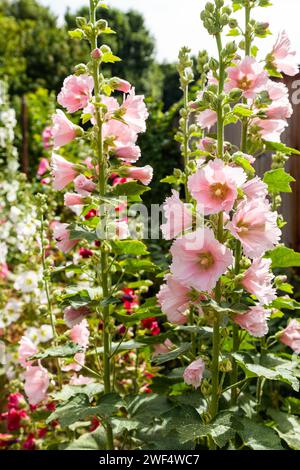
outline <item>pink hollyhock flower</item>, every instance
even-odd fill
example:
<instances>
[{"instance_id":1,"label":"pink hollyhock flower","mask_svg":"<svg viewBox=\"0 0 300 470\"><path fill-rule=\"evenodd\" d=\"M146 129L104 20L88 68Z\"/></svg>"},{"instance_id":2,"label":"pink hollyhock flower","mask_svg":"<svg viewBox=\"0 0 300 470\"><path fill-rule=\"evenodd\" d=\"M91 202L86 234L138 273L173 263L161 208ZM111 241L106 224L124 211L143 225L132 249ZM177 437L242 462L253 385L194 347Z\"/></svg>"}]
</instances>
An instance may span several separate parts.
<instances>
[{"instance_id":1,"label":"pink hollyhock flower","mask_svg":"<svg viewBox=\"0 0 300 470\"><path fill-rule=\"evenodd\" d=\"M116 236L121 240L126 239L130 237L130 233L127 219L121 219L116 221L115 226L116 232Z\"/></svg>"},{"instance_id":2,"label":"pink hollyhock flower","mask_svg":"<svg viewBox=\"0 0 300 470\"><path fill-rule=\"evenodd\" d=\"M54 227L53 233L54 235L54 239L56 240L58 249L59 249L65 253L66 253L72 249L78 242L78 240L70 240L70 235L68 229L67 231L68 224L62 223L57 222Z\"/></svg>"},{"instance_id":3,"label":"pink hollyhock flower","mask_svg":"<svg viewBox=\"0 0 300 470\"><path fill-rule=\"evenodd\" d=\"M168 320L172 323L179 324L185 324L187 320L185 313L188 309L191 302L189 295L190 293L190 289L184 286L177 281L169 274L166 278L166 284L162 285L158 294L157 295L158 302L160 305L163 313L167 315Z\"/></svg>"},{"instance_id":4,"label":"pink hollyhock flower","mask_svg":"<svg viewBox=\"0 0 300 470\"><path fill-rule=\"evenodd\" d=\"M7 263L0 263L0 279L5 279L7 276L9 272L8 266Z\"/></svg>"},{"instance_id":5,"label":"pink hollyhock flower","mask_svg":"<svg viewBox=\"0 0 300 470\"><path fill-rule=\"evenodd\" d=\"M281 342L286 345L290 347L293 351L297 353L297 354L300 353L300 324L296 319L292 319L289 323L287 327L278 335Z\"/></svg>"},{"instance_id":6,"label":"pink hollyhock flower","mask_svg":"<svg viewBox=\"0 0 300 470\"><path fill-rule=\"evenodd\" d=\"M141 155L141 151L139 146L133 144L131 145L126 146L122 147L119 147L114 150L114 155L118 158L129 163L134 163L139 159Z\"/></svg>"},{"instance_id":7,"label":"pink hollyhock flower","mask_svg":"<svg viewBox=\"0 0 300 470\"><path fill-rule=\"evenodd\" d=\"M119 104L116 98L103 95L101 95L101 104L106 106L105 117L106 121L110 119L116 110L117 111L119 108ZM97 121L95 115L95 108L93 104L89 103L85 108L83 111L84 114L89 114L92 116L90 120L93 125L97 125Z\"/></svg>"},{"instance_id":8,"label":"pink hollyhock flower","mask_svg":"<svg viewBox=\"0 0 300 470\"><path fill-rule=\"evenodd\" d=\"M68 363L61 368L64 372L74 371L77 372L81 370L85 363L85 353L83 352L77 352L74 357L74 361L70 363Z\"/></svg>"},{"instance_id":9,"label":"pink hollyhock flower","mask_svg":"<svg viewBox=\"0 0 300 470\"><path fill-rule=\"evenodd\" d=\"M215 287L217 282L221 275L225 273L228 267L232 264L233 260L231 251L215 239L213 231L205 227L175 240L171 248L171 252L173 256L173 261L171 267L171 271L175 279L187 287L192 287L200 291L210 291Z\"/></svg>"},{"instance_id":10,"label":"pink hollyhock flower","mask_svg":"<svg viewBox=\"0 0 300 470\"><path fill-rule=\"evenodd\" d=\"M214 214L223 211L230 211L233 207L235 201L238 195L237 188L242 186L248 177L242 168L225 165L223 161L219 159L214 160L209 162L205 167L200 169L194 174L189 177L188 182L188 187L193 197L204 209L204 215Z\"/></svg>"},{"instance_id":11,"label":"pink hollyhock flower","mask_svg":"<svg viewBox=\"0 0 300 470\"><path fill-rule=\"evenodd\" d=\"M91 192L95 191L96 185L91 179L90 179L81 174L76 177L74 181L74 185L76 192L83 196L89 196Z\"/></svg>"},{"instance_id":12,"label":"pink hollyhock flower","mask_svg":"<svg viewBox=\"0 0 300 470\"><path fill-rule=\"evenodd\" d=\"M103 138L109 140L114 140L114 144L113 149L115 151L120 148L126 147L130 147L136 143L137 139L137 133L128 125L122 122L118 121L114 119L112 119L103 124Z\"/></svg>"},{"instance_id":13,"label":"pink hollyhock flower","mask_svg":"<svg viewBox=\"0 0 300 470\"><path fill-rule=\"evenodd\" d=\"M145 185L149 185L153 177L153 168L149 165L144 166L146 167L135 167L133 166L126 168L126 176L132 179L138 180L139 181L143 184Z\"/></svg>"},{"instance_id":14,"label":"pink hollyhock flower","mask_svg":"<svg viewBox=\"0 0 300 470\"><path fill-rule=\"evenodd\" d=\"M66 193L64 196L64 202L65 206L70 207L84 204L84 199L81 195L74 193Z\"/></svg>"},{"instance_id":15,"label":"pink hollyhock flower","mask_svg":"<svg viewBox=\"0 0 300 470\"><path fill-rule=\"evenodd\" d=\"M58 102L61 106L65 107L69 113L73 113L77 111L86 107L88 103L92 96L92 92L94 87L94 82L92 77L87 75L71 75L65 79L63 85L62 89L57 98Z\"/></svg>"},{"instance_id":16,"label":"pink hollyhock flower","mask_svg":"<svg viewBox=\"0 0 300 470\"><path fill-rule=\"evenodd\" d=\"M287 86L283 83L279 82L275 82L272 80L268 80L268 81L265 88L269 95L269 98L273 101L277 101L283 99L288 99L289 95L289 92Z\"/></svg>"},{"instance_id":17,"label":"pink hollyhock flower","mask_svg":"<svg viewBox=\"0 0 300 470\"><path fill-rule=\"evenodd\" d=\"M217 145L217 144L216 140L208 137L204 137L206 138L201 139L198 145L198 148L203 151L206 152L211 153L215 152Z\"/></svg>"},{"instance_id":18,"label":"pink hollyhock flower","mask_svg":"<svg viewBox=\"0 0 300 470\"><path fill-rule=\"evenodd\" d=\"M123 79L117 78L115 78L113 79L114 83L114 89L121 92L125 93L129 93L131 89L132 88L130 83L127 81Z\"/></svg>"},{"instance_id":19,"label":"pink hollyhock flower","mask_svg":"<svg viewBox=\"0 0 300 470\"><path fill-rule=\"evenodd\" d=\"M164 343L154 345L154 348L153 357L158 356L156 355L164 354L170 351L174 345L173 344L168 338Z\"/></svg>"},{"instance_id":20,"label":"pink hollyhock flower","mask_svg":"<svg viewBox=\"0 0 300 470\"><path fill-rule=\"evenodd\" d=\"M37 405L45 399L50 380L49 379L48 371L40 365L36 366L31 366L27 368L24 374L25 381L24 388L26 394L28 398L30 405Z\"/></svg>"},{"instance_id":21,"label":"pink hollyhock flower","mask_svg":"<svg viewBox=\"0 0 300 470\"><path fill-rule=\"evenodd\" d=\"M70 380L69 384L72 385L78 386L83 385L87 385L95 382L94 381L92 378L83 376L82 375L76 376L78 375L73 375Z\"/></svg>"},{"instance_id":22,"label":"pink hollyhock flower","mask_svg":"<svg viewBox=\"0 0 300 470\"><path fill-rule=\"evenodd\" d=\"M67 144L75 139L80 128L72 123L61 110L58 109L52 117L53 126L52 127L52 132L55 149L56 148L63 146Z\"/></svg>"},{"instance_id":23,"label":"pink hollyhock flower","mask_svg":"<svg viewBox=\"0 0 300 470\"><path fill-rule=\"evenodd\" d=\"M33 361L27 361L27 359L36 354L37 354L38 350L37 346L27 337L23 335L19 343L18 356L18 360L21 365L25 368L31 365Z\"/></svg>"},{"instance_id":24,"label":"pink hollyhock flower","mask_svg":"<svg viewBox=\"0 0 300 470\"><path fill-rule=\"evenodd\" d=\"M255 58L251 57L247 57L240 61L234 66L227 69L228 76L229 80L226 84L226 91L229 91L235 88L241 89L245 98L252 99L256 98L256 94L263 90L268 81L268 75L261 65L257 62Z\"/></svg>"},{"instance_id":25,"label":"pink hollyhock flower","mask_svg":"<svg viewBox=\"0 0 300 470\"><path fill-rule=\"evenodd\" d=\"M71 330L70 332L70 336L71 340L84 348L88 347L90 333L88 327L88 323L86 319L83 319L80 323L75 325Z\"/></svg>"},{"instance_id":26,"label":"pink hollyhock flower","mask_svg":"<svg viewBox=\"0 0 300 470\"><path fill-rule=\"evenodd\" d=\"M251 179L245 183L242 187L243 190L248 200L251 200L259 198L265 200L268 194L268 188L266 184L257 176L255 178Z\"/></svg>"},{"instance_id":27,"label":"pink hollyhock flower","mask_svg":"<svg viewBox=\"0 0 300 470\"><path fill-rule=\"evenodd\" d=\"M53 186L55 190L61 190L71 182L74 180L78 173L74 165L66 160L58 154L53 153L52 156L51 162L53 178L54 178L53 182Z\"/></svg>"},{"instance_id":28,"label":"pink hollyhock flower","mask_svg":"<svg viewBox=\"0 0 300 470\"><path fill-rule=\"evenodd\" d=\"M277 225L277 212L272 212L266 202L258 199L249 201L244 201L240 203L232 220L227 227L235 238L241 241L245 255L253 259L261 257L266 251L272 249L279 241L281 234L281 232Z\"/></svg>"},{"instance_id":29,"label":"pink hollyhock flower","mask_svg":"<svg viewBox=\"0 0 300 470\"><path fill-rule=\"evenodd\" d=\"M271 53L273 60L274 64L279 72L283 72L287 75L292 76L296 76L299 70L298 63L296 55L296 51L292 50L291 42L286 32L284 30L279 34Z\"/></svg>"},{"instance_id":30,"label":"pink hollyhock flower","mask_svg":"<svg viewBox=\"0 0 300 470\"><path fill-rule=\"evenodd\" d=\"M250 334L255 337L261 337L265 336L268 332L268 325L267 321L268 321L270 315L270 311L266 310L259 306L250 307L250 309L246 313L242 314L235 315L233 319L235 323L239 325L242 329L246 330Z\"/></svg>"},{"instance_id":31,"label":"pink hollyhock flower","mask_svg":"<svg viewBox=\"0 0 300 470\"><path fill-rule=\"evenodd\" d=\"M172 196L167 198L163 206L165 218L167 220L165 224L161 225L161 229L164 237L166 240L170 240L174 238L178 235L187 230L192 228L193 218L191 210L188 209L187 205L183 204L180 199L178 191L172 190Z\"/></svg>"},{"instance_id":32,"label":"pink hollyhock flower","mask_svg":"<svg viewBox=\"0 0 300 470\"><path fill-rule=\"evenodd\" d=\"M132 130L138 133L141 132L145 132L146 128L146 121L149 115L146 106L144 102L144 95L135 95L135 90L136 89L132 88L129 93L122 105L121 109L125 112L123 118Z\"/></svg>"},{"instance_id":33,"label":"pink hollyhock flower","mask_svg":"<svg viewBox=\"0 0 300 470\"><path fill-rule=\"evenodd\" d=\"M271 260L259 258L254 260L250 268L245 272L243 277L242 284L247 291L252 294L256 296L261 305L265 305L271 303L276 297L276 289L273 288L272 283L274 279L274 276L272 272L270 272Z\"/></svg>"},{"instance_id":34,"label":"pink hollyhock flower","mask_svg":"<svg viewBox=\"0 0 300 470\"><path fill-rule=\"evenodd\" d=\"M203 129L207 128L209 131L211 127L213 127L217 122L217 113L212 110L208 109L199 113L197 117L197 124Z\"/></svg>"},{"instance_id":35,"label":"pink hollyhock flower","mask_svg":"<svg viewBox=\"0 0 300 470\"><path fill-rule=\"evenodd\" d=\"M280 142L280 137L283 132L288 125L285 120L263 119L256 118L252 120L252 124L258 128L259 133L264 140L274 142Z\"/></svg>"},{"instance_id":36,"label":"pink hollyhock flower","mask_svg":"<svg viewBox=\"0 0 300 470\"><path fill-rule=\"evenodd\" d=\"M41 160L40 160L37 172L37 175L40 176L44 175L46 172L50 170L50 166L49 162L47 158L41 158Z\"/></svg>"},{"instance_id":37,"label":"pink hollyhock flower","mask_svg":"<svg viewBox=\"0 0 300 470\"><path fill-rule=\"evenodd\" d=\"M268 119L275 120L283 120L288 119L291 117L293 113L293 109L288 99L281 99L283 100L278 100L273 102L267 109L266 112Z\"/></svg>"},{"instance_id":38,"label":"pink hollyhock flower","mask_svg":"<svg viewBox=\"0 0 300 470\"><path fill-rule=\"evenodd\" d=\"M205 364L203 360L202 359L198 359L194 361L184 370L183 376L184 380L187 385L192 385L196 390L200 386L205 368Z\"/></svg>"},{"instance_id":39,"label":"pink hollyhock flower","mask_svg":"<svg viewBox=\"0 0 300 470\"><path fill-rule=\"evenodd\" d=\"M48 148L52 147L52 139L53 137L52 132L52 128L49 126L45 128L42 133L42 137L43 145L45 149L50 149Z\"/></svg>"}]
</instances>

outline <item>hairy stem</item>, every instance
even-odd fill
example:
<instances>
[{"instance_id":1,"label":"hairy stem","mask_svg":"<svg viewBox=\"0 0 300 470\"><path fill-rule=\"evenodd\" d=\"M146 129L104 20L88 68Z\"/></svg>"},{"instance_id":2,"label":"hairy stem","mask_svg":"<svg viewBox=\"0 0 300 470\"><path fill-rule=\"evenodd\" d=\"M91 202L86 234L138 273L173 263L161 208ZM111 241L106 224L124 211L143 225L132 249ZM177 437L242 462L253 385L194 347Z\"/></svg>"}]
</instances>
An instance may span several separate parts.
<instances>
[{"instance_id":1,"label":"hairy stem","mask_svg":"<svg viewBox=\"0 0 300 470\"><path fill-rule=\"evenodd\" d=\"M93 70L95 101L95 114L97 126L96 145L96 153L98 165L98 192L101 200L106 193L107 185L107 162L103 146L103 136L102 131L103 123L99 105L101 104L100 81L99 66L98 61L93 59ZM103 319L103 344L104 352L103 356L104 370L104 391L106 395L111 392L111 338L109 330L109 322L110 318L109 305L105 305L102 309ZM108 256L105 245L102 241L101 248L101 260L100 264L102 289L104 298L109 297L109 284L108 261ZM114 446L112 428L108 422L106 426L107 444L107 450L113 450ZM90 0L90 20L94 27L96 23L96 5L94 1ZM97 48L97 36L95 31L91 43L92 50ZM102 207L100 207L100 218L102 210Z\"/></svg>"}]
</instances>

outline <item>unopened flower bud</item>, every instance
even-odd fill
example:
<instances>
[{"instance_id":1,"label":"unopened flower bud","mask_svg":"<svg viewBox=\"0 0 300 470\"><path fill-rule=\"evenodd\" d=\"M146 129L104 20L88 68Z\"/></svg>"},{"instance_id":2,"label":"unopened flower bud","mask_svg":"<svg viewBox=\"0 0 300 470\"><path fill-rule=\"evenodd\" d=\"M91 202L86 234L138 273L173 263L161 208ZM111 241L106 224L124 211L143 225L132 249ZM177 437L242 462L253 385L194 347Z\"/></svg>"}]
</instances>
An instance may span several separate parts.
<instances>
[{"instance_id":1,"label":"unopened flower bud","mask_svg":"<svg viewBox=\"0 0 300 470\"><path fill-rule=\"evenodd\" d=\"M102 19L101 19L97 21L96 25L97 29L101 30L99 31L104 31L108 26L108 22L106 20Z\"/></svg>"},{"instance_id":2,"label":"unopened flower bud","mask_svg":"<svg viewBox=\"0 0 300 470\"><path fill-rule=\"evenodd\" d=\"M229 22L229 26L232 30L233 29L237 28L238 24L238 21L236 19L232 18L231 18Z\"/></svg>"},{"instance_id":3,"label":"unopened flower bud","mask_svg":"<svg viewBox=\"0 0 300 470\"><path fill-rule=\"evenodd\" d=\"M219 368L221 372L230 372L232 369L232 364L230 359L229 358L222 360L220 363Z\"/></svg>"},{"instance_id":4,"label":"unopened flower bud","mask_svg":"<svg viewBox=\"0 0 300 470\"><path fill-rule=\"evenodd\" d=\"M99 48L95 48L91 53L91 57L96 60L101 59L101 58L103 54Z\"/></svg>"},{"instance_id":5,"label":"unopened flower bud","mask_svg":"<svg viewBox=\"0 0 300 470\"><path fill-rule=\"evenodd\" d=\"M88 71L86 64L81 63L81 64L76 65L74 68L75 75L79 75L86 74Z\"/></svg>"},{"instance_id":6,"label":"unopened flower bud","mask_svg":"<svg viewBox=\"0 0 300 470\"><path fill-rule=\"evenodd\" d=\"M211 390L212 388L208 380L206 379L205 378L202 382L201 387L201 391L204 396L209 396L211 394Z\"/></svg>"},{"instance_id":7,"label":"unopened flower bud","mask_svg":"<svg viewBox=\"0 0 300 470\"><path fill-rule=\"evenodd\" d=\"M102 45L100 48L101 53L104 54L111 53L111 49L110 47L106 45Z\"/></svg>"}]
</instances>

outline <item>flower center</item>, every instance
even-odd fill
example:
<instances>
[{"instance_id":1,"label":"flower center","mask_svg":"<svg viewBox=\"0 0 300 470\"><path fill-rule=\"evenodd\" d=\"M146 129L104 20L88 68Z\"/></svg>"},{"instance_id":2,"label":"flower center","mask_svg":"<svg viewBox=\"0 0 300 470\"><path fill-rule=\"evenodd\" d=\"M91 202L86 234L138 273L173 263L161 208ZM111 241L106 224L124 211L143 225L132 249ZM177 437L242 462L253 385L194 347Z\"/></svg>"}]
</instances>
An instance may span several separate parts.
<instances>
[{"instance_id":1,"label":"flower center","mask_svg":"<svg viewBox=\"0 0 300 470\"><path fill-rule=\"evenodd\" d=\"M205 253L200 253L198 259L199 259L199 263L202 269L206 270L210 268L214 263L214 260L212 254L209 252L203 252Z\"/></svg>"},{"instance_id":2,"label":"flower center","mask_svg":"<svg viewBox=\"0 0 300 470\"><path fill-rule=\"evenodd\" d=\"M227 194L229 189L227 185L225 184L220 183L216 183L211 185L210 189L213 197L218 199L223 200L226 196Z\"/></svg>"},{"instance_id":3,"label":"flower center","mask_svg":"<svg viewBox=\"0 0 300 470\"><path fill-rule=\"evenodd\" d=\"M242 90L246 90L250 89L252 83L251 79L250 81L247 76L244 76L242 79L237 82L238 88L240 88Z\"/></svg>"}]
</instances>

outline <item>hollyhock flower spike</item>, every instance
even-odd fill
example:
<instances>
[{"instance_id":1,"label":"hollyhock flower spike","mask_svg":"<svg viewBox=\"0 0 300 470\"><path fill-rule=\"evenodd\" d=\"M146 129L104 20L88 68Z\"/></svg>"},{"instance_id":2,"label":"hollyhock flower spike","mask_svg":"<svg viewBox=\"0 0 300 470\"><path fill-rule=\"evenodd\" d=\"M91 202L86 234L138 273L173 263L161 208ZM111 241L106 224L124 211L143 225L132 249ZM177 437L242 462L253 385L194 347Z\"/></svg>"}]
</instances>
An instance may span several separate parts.
<instances>
[{"instance_id":1,"label":"hollyhock flower spike","mask_svg":"<svg viewBox=\"0 0 300 470\"><path fill-rule=\"evenodd\" d=\"M182 203L180 199L178 191L172 190L172 196L167 198L163 206L166 223L160 226L164 237L166 240L170 240L174 238L178 235L182 233L186 230L190 230L192 228L193 220L193 216L191 210L187 205Z\"/></svg>"},{"instance_id":2,"label":"hollyhock flower spike","mask_svg":"<svg viewBox=\"0 0 300 470\"><path fill-rule=\"evenodd\" d=\"M202 359L198 359L194 361L185 369L183 376L184 380L187 385L192 385L196 390L200 386L205 368L205 364L203 360Z\"/></svg>"},{"instance_id":3,"label":"hollyhock flower spike","mask_svg":"<svg viewBox=\"0 0 300 470\"><path fill-rule=\"evenodd\" d=\"M214 233L208 228L200 228L196 231L175 240L171 248L171 253L173 257L173 261L171 265L171 269L174 279L186 286L201 291L210 291L214 289L221 275L225 273L228 267L232 265L233 259L231 251L215 239Z\"/></svg>"},{"instance_id":4,"label":"hollyhock flower spike","mask_svg":"<svg viewBox=\"0 0 300 470\"><path fill-rule=\"evenodd\" d=\"M237 189L245 183L247 175L241 168L226 166L223 161L219 159L215 159L189 177L188 182L188 188L195 200L203 207L204 215L215 214L224 211L228 212L232 209L237 197Z\"/></svg>"},{"instance_id":5,"label":"hollyhock flower spike","mask_svg":"<svg viewBox=\"0 0 300 470\"><path fill-rule=\"evenodd\" d=\"M299 354L300 352L300 323L297 319L292 319L284 330L278 334L279 340L284 344L290 347L295 353Z\"/></svg>"},{"instance_id":6,"label":"hollyhock flower spike","mask_svg":"<svg viewBox=\"0 0 300 470\"><path fill-rule=\"evenodd\" d=\"M257 199L249 201L244 201L239 204L237 210L233 216L232 221L228 223L227 227L235 238L239 240L242 244L245 255L253 259L261 257L266 251L271 249L280 241L281 232L277 225L277 212L272 212L268 204L264 201Z\"/></svg>"},{"instance_id":7,"label":"hollyhock flower spike","mask_svg":"<svg viewBox=\"0 0 300 470\"><path fill-rule=\"evenodd\" d=\"M66 108L69 113L73 113L77 111L86 107L91 98L94 85L94 81L92 76L86 75L71 75L64 80L63 87L57 98L60 105Z\"/></svg>"},{"instance_id":8,"label":"hollyhock flower spike","mask_svg":"<svg viewBox=\"0 0 300 470\"><path fill-rule=\"evenodd\" d=\"M291 42L285 30L278 34L278 36L271 53L271 60L274 64L278 71L290 76L294 76L298 74L299 70L299 66L296 55L296 51L292 50Z\"/></svg>"},{"instance_id":9,"label":"hollyhock flower spike","mask_svg":"<svg viewBox=\"0 0 300 470\"><path fill-rule=\"evenodd\" d=\"M234 316L233 321L237 324L243 329L247 331L251 335L255 337L260 338L264 336L268 333L268 320L270 316L270 311L266 310L259 306L250 307L249 311L243 314L239 314Z\"/></svg>"},{"instance_id":10,"label":"hollyhock flower spike","mask_svg":"<svg viewBox=\"0 0 300 470\"><path fill-rule=\"evenodd\" d=\"M52 155L51 163L53 178L53 188L56 190L62 190L70 183L75 179L79 172L75 169L75 165L69 162L59 155L54 153Z\"/></svg>"}]
</instances>

